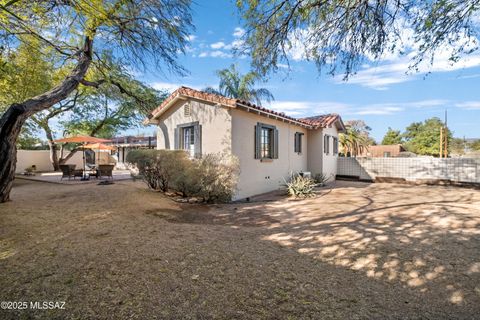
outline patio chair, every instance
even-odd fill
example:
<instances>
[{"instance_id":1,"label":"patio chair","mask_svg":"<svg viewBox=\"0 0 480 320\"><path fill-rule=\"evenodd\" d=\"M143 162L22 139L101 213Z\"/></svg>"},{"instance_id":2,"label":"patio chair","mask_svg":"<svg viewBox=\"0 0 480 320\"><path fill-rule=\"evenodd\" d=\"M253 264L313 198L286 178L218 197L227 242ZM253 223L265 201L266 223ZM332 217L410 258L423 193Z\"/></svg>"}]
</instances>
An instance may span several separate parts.
<instances>
[{"instance_id":1,"label":"patio chair","mask_svg":"<svg viewBox=\"0 0 480 320\"><path fill-rule=\"evenodd\" d=\"M109 178L113 179L113 175L112 170L113 172L114 165L99 165L97 171L97 178L101 178L103 176L109 177Z\"/></svg>"},{"instance_id":2,"label":"patio chair","mask_svg":"<svg viewBox=\"0 0 480 320\"><path fill-rule=\"evenodd\" d=\"M65 164L59 166L62 172L62 175L61 180L68 177L69 181L73 176L74 180L76 177L82 177L83 175L83 170L81 169L75 169L76 165L70 164Z\"/></svg>"}]
</instances>

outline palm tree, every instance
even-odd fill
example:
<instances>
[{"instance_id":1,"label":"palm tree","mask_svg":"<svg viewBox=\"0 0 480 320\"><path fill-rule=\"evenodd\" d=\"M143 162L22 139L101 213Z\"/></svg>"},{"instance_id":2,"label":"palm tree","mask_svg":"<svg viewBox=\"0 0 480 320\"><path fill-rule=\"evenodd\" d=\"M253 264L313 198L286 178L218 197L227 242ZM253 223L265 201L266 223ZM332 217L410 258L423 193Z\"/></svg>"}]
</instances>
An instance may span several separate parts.
<instances>
[{"instance_id":1,"label":"palm tree","mask_svg":"<svg viewBox=\"0 0 480 320\"><path fill-rule=\"evenodd\" d=\"M351 127L347 127L345 133L339 135L339 142L345 156L349 155L355 157L360 154L365 150L368 150L368 147L371 143L369 137L360 131Z\"/></svg>"},{"instance_id":2,"label":"palm tree","mask_svg":"<svg viewBox=\"0 0 480 320\"><path fill-rule=\"evenodd\" d=\"M235 64L233 64L228 68L217 71L217 75L220 80L218 90L209 86L203 90L206 92L220 94L227 97L253 102L260 106L263 100L269 102L275 99L272 94L267 88L254 88L255 84L259 78L258 74L254 72L250 72L244 75L240 74Z\"/></svg>"}]
</instances>

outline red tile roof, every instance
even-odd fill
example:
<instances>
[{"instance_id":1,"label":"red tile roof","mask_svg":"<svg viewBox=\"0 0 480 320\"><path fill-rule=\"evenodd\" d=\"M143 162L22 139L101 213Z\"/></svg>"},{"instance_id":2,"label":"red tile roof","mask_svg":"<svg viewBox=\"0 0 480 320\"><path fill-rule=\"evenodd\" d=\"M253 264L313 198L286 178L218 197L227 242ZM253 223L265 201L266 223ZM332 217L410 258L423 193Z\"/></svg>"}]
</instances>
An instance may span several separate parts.
<instances>
[{"instance_id":1,"label":"red tile roof","mask_svg":"<svg viewBox=\"0 0 480 320\"><path fill-rule=\"evenodd\" d=\"M205 92L182 86L173 92L170 96L165 99L159 107L152 111L151 116L152 117L164 108L174 99L180 96L187 96L189 97L220 104L232 107L236 107L237 105L244 106L254 109L302 124L315 128L325 128L330 126L338 120L339 120L344 128L343 123L338 114L332 114L320 115L312 117L298 119L287 115L283 112L279 112L259 106L247 101L232 98L228 98L217 94L209 93Z\"/></svg>"},{"instance_id":2,"label":"red tile roof","mask_svg":"<svg viewBox=\"0 0 480 320\"><path fill-rule=\"evenodd\" d=\"M298 119L309 124L315 127L320 127L324 128L328 127L332 125L337 121L341 121L341 119L339 115L334 113L331 114L321 115L304 118Z\"/></svg>"}]
</instances>

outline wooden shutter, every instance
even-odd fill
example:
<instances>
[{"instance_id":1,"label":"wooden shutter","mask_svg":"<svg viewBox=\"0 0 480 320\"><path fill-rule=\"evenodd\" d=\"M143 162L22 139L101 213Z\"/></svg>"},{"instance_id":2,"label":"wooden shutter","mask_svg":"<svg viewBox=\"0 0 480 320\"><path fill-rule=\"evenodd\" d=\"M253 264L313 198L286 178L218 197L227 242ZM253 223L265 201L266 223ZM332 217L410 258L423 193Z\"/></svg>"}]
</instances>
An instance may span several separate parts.
<instances>
[{"instance_id":1,"label":"wooden shutter","mask_svg":"<svg viewBox=\"0 0 480 320\"><path fill-rule=\"evenodd\" d=\"M197 124L194 125L194 157L197 158L201 158L202 152L202 126L197 123Z\"/></svg>"},{"instance_id":2,"label":"wooden shutter","mask_svg":"<svg viewBox=\"0 0 480 320\"><path fill-rule=\"evenodd\" d=\"M296 132L294 136L294 152L298 152L298 132Z\"/></svg>"},{"instance_id":3,"label":"wooden shutter","mask_svg":"<svg viewBox=\"0 0 480 320\"><path fill-rule=\"evenodd\" d=\"M273 159L278 159L279 154L278 150L279 142L279 137L278 128L277 130L274 126L273 131L274 135L273 136L273 148L272 153Z\"/></svg>"},{"instance_id":4,"label":"wooden shutter","mask_svg":"<svg viewBox=\"0 0 480 320\"><path fill-rule=\"evenodd\" d=\"M180 149L180 131L181 131L179 127L178 127L174 129L174 149L176 150Z\"/></svg>"},{"instance_id":5,"label":"wooden shutter","mask_svg":"<svg viewBox=\"0 0 480 320\"><path fill-rule=\"evenodd\" d=\"M302 139L303 133L298 133L298 141L297 143L298 153L302 153Z\"/></svg>"},{"instance_id":6,"label":"wooden shutter","mask_svg":"<svg viewBox=\"0 0 480 320\"><path fill-rule=\"evenodd\" d=\"M254 129L254 158L256 159L260 159L261 157L260 147L261 143L261 124L259 123L258 122Z\"/></svg>"}]
</instances>

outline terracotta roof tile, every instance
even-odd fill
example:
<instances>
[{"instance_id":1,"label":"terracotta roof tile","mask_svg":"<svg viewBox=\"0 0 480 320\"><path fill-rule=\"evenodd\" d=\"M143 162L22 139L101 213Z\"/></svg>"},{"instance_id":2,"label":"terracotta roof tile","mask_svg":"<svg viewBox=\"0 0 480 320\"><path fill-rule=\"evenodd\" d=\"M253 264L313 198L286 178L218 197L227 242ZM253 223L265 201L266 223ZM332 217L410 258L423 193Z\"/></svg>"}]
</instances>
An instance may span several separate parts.
<instances>
[{"instance_id":1,"label":"terracotta roof tile","mask_svg":"<svg viewBox=\"0 0 480 320\"><path fill-rule=\"evenodd\" d=\"M215 103L219 103L228 106L235 107L239 104L245 106L267 113L300 123L310 127L319 128L319 127L324 128L331 126L335 121L339 120L343 124L339 115L337 114L332 114L322 115L305 118L296 118L289 116L282 112L278 112L270 109L259 106L247 101L232 98L228 98L217 94L209 93L205 92L182 86L165 99L159 107L152 111L151 116L153 116L159 112L174 99L179 96L186 96Z\"/></svg>"},{"instance_id":2,"label":"terracotta roof tile","mask_svg":"<svg viewBox=\"0 0 480 320\"><path fill-rule=\"evenodd\" d=\"M333 114L328 114L315 116L304 118L298 119L309 124L315 127L320 127L325 128L330 126L338 120L341 118L338 114L331 113Z\"/></svg>"}]
</instances>

